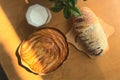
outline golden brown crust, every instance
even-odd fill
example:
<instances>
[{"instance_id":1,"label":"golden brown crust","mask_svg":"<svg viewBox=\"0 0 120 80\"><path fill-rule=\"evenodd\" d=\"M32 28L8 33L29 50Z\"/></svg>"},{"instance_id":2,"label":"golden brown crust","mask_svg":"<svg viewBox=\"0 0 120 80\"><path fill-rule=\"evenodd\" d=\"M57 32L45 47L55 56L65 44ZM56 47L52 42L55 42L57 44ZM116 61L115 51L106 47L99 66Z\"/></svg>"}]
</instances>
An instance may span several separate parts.
<instances>
[{"instance_id":1,"label":"golden brown crust","mask_svg":"<svg viewBox=\"0 0 120 80\"><path fill-rule=\"evenodd\" d=\"M82 8L80 8L81 14L82 14L82 16L78 16L78 17L73 17L73 23L74 25L81 26L81 28L84 28L90 25L90 24L96 24L96 23L99 23L98 19L97 19L96 15L88 8L87 7L82 7ZM74 26L74 27L76 27ZM76 22L77 22L77 23ZM75 24L76 23L76 24Z\"/></svg>"},{"instance_id":2,"label":"golden brown crust","mask_svg":"<svg viewBox=\"0 0 120 80\"><path fill-rule=\"evenodd\" d=\"M56 69L61 65L66 58L68 54L68 46L67 42L65 38L65 36L63 36L61 32L55 29L51 28L43 28L39 30L30 35L28 38L23 41L19 49L19 52L21 57L24 62L28 64L32 71L39 74L45 74L55 70Z\"/></svg>"},{"instance_id":3,"label":"golden brown crust","mask_svg":"<svg viewBox=\"0 0 120 80\"><path fill-rule=\"evenodd\" d=\"M86 7L82 7L81 10L82 16L73 18L73 28L76 34L75 33L75 38L76 44L77 42L80 46L81 45L82 50L89 55L96 56L100 55L101 54L105 53L106 50L108 46L107 38L102 27L102 26L96 16L90 9Z\"/></svg>"}]
</instances>

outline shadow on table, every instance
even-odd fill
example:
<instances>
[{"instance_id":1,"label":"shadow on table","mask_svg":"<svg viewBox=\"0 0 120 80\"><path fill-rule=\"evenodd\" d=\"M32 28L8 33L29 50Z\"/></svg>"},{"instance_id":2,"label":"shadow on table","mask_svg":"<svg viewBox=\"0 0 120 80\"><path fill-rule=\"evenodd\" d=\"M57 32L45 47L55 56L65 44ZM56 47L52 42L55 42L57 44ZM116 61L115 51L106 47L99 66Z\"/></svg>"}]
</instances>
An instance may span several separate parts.
<instances>
[{"instance_id":1,"label":"shadow on table","mask_svg":"<svg viewBox=\"0 0 120 80\"><path fill-rule=\"evenodd\" d=\"M1 75L3 75L2 77L2 79L0 79L1 80L7 80L8 78L7 77L11 78L9 79L11 80L12 79L17 80L21 80L21 79L18 74L17 74L15 69L14 68L13 64L14 64L12 61L12 60L4 48L2 44L0 44L0 56L1 54L0 58L0 62L2 67L5 72L5 74L4 75L2 74L0 74ZM8 69L8 67L9 67L9 68ZM11 71L12 71L12 72L11 73ZM9 73L6 73L7 72ZM7 75L7 76L6 77L6 75Z\"/></svg>"},{"instance_id":2,"label":"shadow on table","mask_svg":"<svg viewBox=\"0 0 120 80\"><path fill-rule=\"evenodd\" d=\"M73 46L69 45L69 51L70 49L68 59L64 62L62 66L55 71L47 75L43 76L42 75L43 80L105 80L104 76L96 61L92 59L89 58L81 52L75 50ZM14 29L18 35L21 40L22 40L29 35L38 28L31 27L33 26L28 25L25 17L25 14L27 10L28 6L33 5L31 4L39 3L49 7L48 4L51 4L49 3L46 5L45 3L47 2L44 2L49 0L29 0L30 3L28 4L26 4L24 0L12 0L12 2L9 0L0 0L0 4L8 18L13 26ZM12 62L10 62L11 60L9 56L10 55L5 54L7 52L5 52L3 47L1 46L2 49L4 54L6 55L1 57L5 58L9 58L7 59L8 61L10 66L12 66ZM14 69L14 67L11 67L11 70L14 71L10 73L13 73L9 76L16 76L16 79L14 80L19 80L20 78L17 74ZM19 55L17 55L18 57L19 59ZM20 62L19 60L18 63Z\"/></svg>"},{"instance_id":3,"label":"shadow on table","mask_svg":"<svg viewBox=\"0 0 120 80\"><path fill-rule=\"evenodd\" d=\"M7 76L6 76L5 72L0 64L0 80L8 80Z\"/></svg>"},{"instance_id":4,"label":"shadow on table","mask_svg":"<svg viewBox=\"0 0 120 80\"><path fill-rule=\"evenodd\" d=\"M59 68L55 71L45 76L43 76L43 79L46 80L54 80L52 79L57 80L106 80L103 74L96 61L98 60L91 59L89 58L84 54L82 52L76 51L72 45L69 45L69 49L70 49L69 55L67 59L60 68Z\"/></svg>"},{"instance_id":5,"label":"shadow on table","mask_svg":"<svg viewBox=\"0 0 120 80\"><path fill-rule=\"evenodd\" d=\"M29 1L28 5L26 2L25 4L25 0L19 0L15 1L17 0L12 0L12 2L8 0L0 0L0 5L10 21L13 26L13 27L21 40L22 40L29 35L34 31L38 29L39 28L36 28L28 24L26 20L26 13L29 6L35 4L39 4L44 5L44 6L49 8L51 4L51 2L47 2L48 1L50 0L43 0L45 1L41 0L27 0ZM52 21L48 25L44 25L50 27L52 26L57 28L56 25L58 24L59 20L63 19L60 17L62 16L63 18L63 15L62 15L58 18L60 19L56 18L53 17ZM53 13L51 14L55 14L55 17L59 16L60 13L57 14ZM66 29L70 28L68 27L64 28ZM48 3L46 4L45 4L46 2ZM53 22L56 21L56 23ZM66 30L61 30L64 31ZM53 24L55 25L52 25Z\"/></svg>"},{"instance_id":6,"label":"shadow on table","mask_svg":"<svg viewBox=\"0 0 120 80\"><path fill-rule=\"evenodd\" d=\"M76 52L76 51L72 45L70 44L69 46L70 52L68 57L64 63L56 70L46 75L42 76L39 76L43 78L43 80L107 80L104 77L104 76L96 61L98 60L91 59L83 53L78 51ZM19 54L17 49L16 55L18 59L18 64L22 67L29 72L34 74L35 75L39 75L33 72L28 68L21 63L20 55ZM75 51L76 53L74 53Z\"/></svg>"},{"instance_id":7,"label":"shadow on table","mask_svg":"<svg viewBox=\"0 0 120 80\"><path fill-rule=\"evenodd\" d=\"M26 4L24 0L11 0L13 1L5 0L0 0L0 5L2 8L5 14L9 20L13 27L16 32L21 40L22 40L30 34L35 30L36 30L36 28L32 26L27 23L25 15L26 15L26 10L27 12L28 6L31 4Z\"/></svg>"}]
</instances>

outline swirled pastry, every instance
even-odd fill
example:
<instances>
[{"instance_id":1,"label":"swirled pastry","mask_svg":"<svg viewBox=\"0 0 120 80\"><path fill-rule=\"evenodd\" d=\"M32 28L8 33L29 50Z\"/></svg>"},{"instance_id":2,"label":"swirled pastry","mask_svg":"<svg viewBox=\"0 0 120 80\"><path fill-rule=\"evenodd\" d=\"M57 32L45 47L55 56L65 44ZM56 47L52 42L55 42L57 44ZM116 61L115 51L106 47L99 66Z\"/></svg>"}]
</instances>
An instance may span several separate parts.
<instances>
[{"instance_id":1,"label":"swirled pastry","mask_svg":"<svg viewBox=\"0 0 120 80\"><path fill-rule=\"evenodd\" d=\"M75 32L75 42L79 44L80 46L81 44L82 50L82 51L86 53L91 56L96 56L104 53L108 48L108 43L107 39L106 34L105 34L101 24L100 23L96 16L89 8L85 7L84 7L80 9L82 14L82 16L77 17L73 18L73 28Z\"/></svg>"},{"instance_id":2,"label":"swirled pastry","mask_svg":"<svg viewBox=\"0 0 120 80\"><path fill-rule=\"evenodd\" d=\"M56 69L61 65L66 58L68 54L68 44L67 44L65 36L59 31L55 29L51 28L43 28L39 30L30 35L30 36L23 41L19 49L19 53L22 60L29 65L29 66L32 71L41 75L48 73L55 70Z\"/></svg>"}]
</instances>

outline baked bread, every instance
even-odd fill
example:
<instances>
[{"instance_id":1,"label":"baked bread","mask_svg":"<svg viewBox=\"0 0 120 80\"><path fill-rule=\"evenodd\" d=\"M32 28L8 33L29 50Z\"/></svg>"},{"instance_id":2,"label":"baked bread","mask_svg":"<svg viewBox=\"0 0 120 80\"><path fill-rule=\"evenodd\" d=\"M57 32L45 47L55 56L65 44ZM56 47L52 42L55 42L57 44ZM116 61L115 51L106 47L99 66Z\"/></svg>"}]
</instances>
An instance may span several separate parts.
<instances>
[{"instance_id":1,"label":"baked bread","mask_svg":"<svg viewBox=\"0 0 120 80\"><path fill-rule=\"evenodd\" d=\"M89 55L90 56L96 56L101 55L107 51L108 49L108 43L106 35L102 27L102 26L99 21L95 14L88 8L87 7L83 7L79 10L81 10L82 16L76 17L73 18L73 30L75 33L75 39L74 39L76 43L78 43L81 47L82 51Z\"/></svg>"},{"instance_id":2,"label":"baked bread","mask_svg":"<svg viewBox=\"0 0 120 80\"><path fill-rule=\"evenodd\" d=\"M52 28L41 28L41 29L37 31L32 34L27 38L24 40L23 41L19 48L19 53L22 60L23 61L29 66L30 70L34 72L34 73L38 73L39 75L43 75L53 71L57 69L64 61L66 58L68 54L68 45L65 37L61 32L56 29Z\"/></svg>"}]
</instances>

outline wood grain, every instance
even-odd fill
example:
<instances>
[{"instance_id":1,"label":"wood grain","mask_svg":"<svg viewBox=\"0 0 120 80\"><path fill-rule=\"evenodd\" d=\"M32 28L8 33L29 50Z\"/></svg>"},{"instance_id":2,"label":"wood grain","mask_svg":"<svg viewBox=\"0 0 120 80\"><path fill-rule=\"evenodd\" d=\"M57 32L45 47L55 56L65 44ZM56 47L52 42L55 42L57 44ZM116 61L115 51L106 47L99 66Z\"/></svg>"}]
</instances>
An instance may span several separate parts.
<instances>
[{"instance_id":1,"label":"wood grain","mask_svg":"<svg viewBox=\"0 0 120 80\"><path fill-rule=\"evenodd\" d=\"M89 0L85 2L82 2L82 0L78 0L78 5L82 6L86 6L90 8L94 11L95 14L101 18L107 23L115 28L115 33L108 39L110 48L109 52L105 55L100 57L98 57L95 59L91 59L89 58L81 52L78 51L73 45L69 44L69 54L68 58L65 62L60 68L53 72L45 76L41 76L30 73L18 65L17 59L15 55L16 50L21 41L31 33L37 29L27 24L25 17L25 14L28 7L33 4L38 3L43 5L47 7L51 7L51 3L46 0L28 0L27 4L24 0L11 0L13 1L7 0L0 0L0 62L4 69L9 79L10 80L120 80L120 75L119 77L120 71L120 46L119 48L120 42L120 0ZM45 25L46 26L54 27L60 30L65 34L68 32L71 26L69 22L63 17L62 11L57 14L56 14L52 12L53 16L51 22Z\"/></svg>"}]
</instances>

